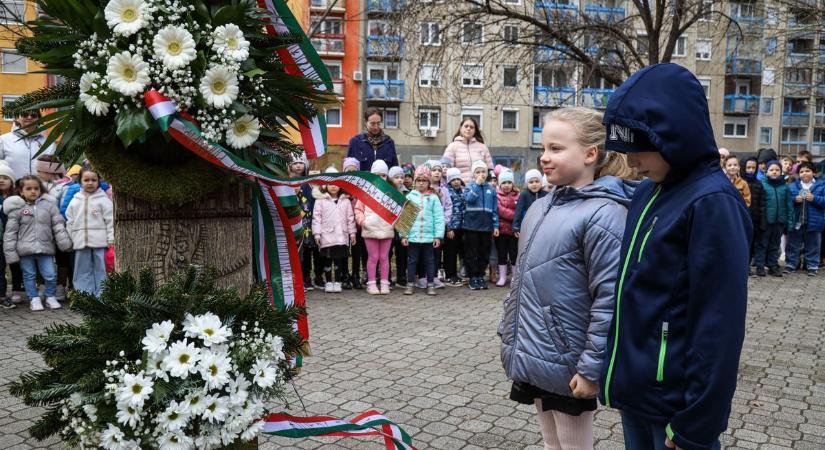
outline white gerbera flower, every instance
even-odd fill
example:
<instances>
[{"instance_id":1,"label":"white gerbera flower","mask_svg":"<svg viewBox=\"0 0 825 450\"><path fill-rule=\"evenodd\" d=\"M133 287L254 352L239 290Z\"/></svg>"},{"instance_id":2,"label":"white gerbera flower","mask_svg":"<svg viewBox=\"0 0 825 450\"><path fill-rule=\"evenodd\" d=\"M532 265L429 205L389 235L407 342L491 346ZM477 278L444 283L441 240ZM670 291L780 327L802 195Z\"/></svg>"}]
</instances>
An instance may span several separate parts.
<instances>
[{"instance_id":1,"label":"white gerbera flower","mask_svg":"<svg viewBox=\"0 0 825 450\"><path fill-rule=\"evenodd\" d=\"M137 55L132 55L128 50L114 55L109 59L107 69L107 77L109 81L109 86L114 90L124 95L131 96L141 93L149 82L149 65Z\"/></svg>"},{"instance_id":2,"label":"white gerbera flower","mask_svg":"<svg viewBox=\"0 0 825 450\"><path fill-rule=\"evenodd\" d=\"M202 353L199 365L201 375L206 382L208 388L215 389L223 387L226 383L230 381L229 371L231 370L231 362L229 358L224 355L217 354L206 351Z\"/></svg>"},{"instance_id":3,"label":"white gerbera flower","mask_svg":"<svg viewBox=\"0 0 825 450\"><path fill-rule=\"evenodd\" d=\"M168 431L177 431L184 427L188 421L190 416L189 411L189 405L185 402L179 403L176 401L171 401L169 407L159 416L158 421L159 426Z\"/></svg>"},{"instance_id":4,"label":"white gerbera flower","mask_svg":"<svg viewBox=\"0 0 825 450\"><path fill-rule=\"evenodd\" d=\"M123 441L122 441L118 449L119 450L141 450L140 443L136 440L125 440Z\"/></svg>"},{"instance_id":5,"label":"white gerbera flower","mask_svg":"<svg viewBox=\"0 0 825 450\"><path fill-rule=\"evenodd\" d=\"M164 434L158 438L158 442L160 450L189 450L193 448L194 442L190 437L179 431L175 432L171 432Z\"/></svg>"},{"instance_id":6,"label":"white gerbera flower","mask_svg":"<svg viewBox=\"0 0 825 450\"><path fill-rule=\"evenodd\" d=\"M248 397L248 390L251 384L241 373L236 378L229 381L227 387L227 393L230 399L230 403L234 406L244 405Z\"/></svg>"},{"instance_id":7,"label":"white gerbera flower","mask_svg":"<svg viewBox=\"0 0 825 450\"><path fill-rule=\"evenodd\" d=\"M204 399L205 395L202 391L193 393L187 398L186 403L188 406L189 413L196 416L202 414L206 407L206 403Z\"/></svg>"},{"instance_id":8,"label":"white gerbera flower","mask_svg":"<svg viewBox=\"0 0 825 450\"><path fill-rule=\"evenodd\" d=\"M249 146L256 141L260 133L260 124L258 119L248 114L244 114L228 127L226 131L226 140L229 145L237 149L241 149Z\"/></svg>"},{"instance_id":9,"label":"white gerbera flower","mask_svg":"<svg viewBox=\"0 0 825 450\"><path fill-rule=\"evenodd\" d=\"M141 408L146 400L153 391L153 383L149 378L144 376L142 371L136 375L126 374L123 379L123 384L119 387L117 395L117 401L133 407Z\"/></svg>"},{"instance_id":10,"label":"white gerbera flower","mask_svg":"<svg viewBox=\"0 0 825 450\"><path fill-rule=\"evenodd\" d=\"M157 379L161 379L168 382L169 378L168 373L164 369L163 361L169 353L165 349L164 351L157 353L149 353L147 360L146 369L147 374Z\"/></svg>"},{"instance_id":11,"label":"white gerbera flower","mask_svg":"<svg viewBox=\"0 0 825 450\"><path fill-rule=\"evenodd\" d=\"M278 362L279 361L285 359L285 356L283 352L283 340L281 336L272 336L269 341L273 354Z\"/></svg>"},{"instance_id":12,"label":"white gerbera flower","mask_svg":"<svg viewBox=\"0 0 825 450\"><path fill-rule=\"evenodd\" d=\"M95 405L89 404L85 404L82 408L85 413L89 419L93 422L97 422L97 413L98 411Z\"/></svg>"},{"instance_id":13,"label":"white gerbera flower","mask_svg":"<svg viewBox=\"0 0 825 450\"><path fill-rule=\"evenodd\" d=\"M161 60L166 67L174 69L186 66L192 61L196 59L195 43L191 34L184 28L172 25L167 25L156 34L153 40L153 47L156 58Z\"/></svg>"},{"instance_id":14,"label":"white gerbera flower","mask_svg":"<svg viewBox=\"0 0 825 450\"><path fill-rule=\"evenodd\" d=\"M227 398L222 396L220 397L216 395L209 395L204 397L205 408L202 414L203 419L207 420L214 423L221 422L225 420L229 412L228 406L229 402Z\"/></svg>"},{"instance_id":15,"label":"white gerbera flower","mask_svg":"<svg viewBox=\"0 0 825 450\"><path fill-rule=\"evenodd\" d=\"M184 329L187 337L194 337L202 339L204 346L210 346L224 342L231 336L231 330L223 326L219 317L212 313L204 313L206 314L195 316L192 320L188 320Z\"/></svg>"},{"instance_id":16,"label":"white gerbera flower","mask_svg":"<svg viewBox=\"0 0 825 450\"><path fill-rule=\"evenodd\" d=\"M93 88L94 84L100 79L100 75L93 72L87 72L82 75L79 84L80 95L79 98L84 104L87 110L92 114L98 116L102 116L107 114L109 109L110 103L100 100L98 96L90 92Z\"/></svg>"},{"instance_id":17,"label":"white gerbera flower","mask_svg":"<svg viewBox=\"0 0 825 450\"><path fill-rule=\"evenodd\" d=\"M146 330L145 337L142 339L143 349L151 354L159 353L167 348L167 343L174 328L174 324L169 320L153 324L151 329Z\"/></svg>"},{"instance_id":18,"label":"white gerbera flower","mask_svg":"<svg viewBox=\"0 0 825 450\"><path fill-rule=\"evenodd\" d=\"M169 354L164 359L163 363L164 369L170 373L170 375L186 379L190 373L196 373L197 369L197 363L200 358L200 351L195 347L194 343L190 343L185 339L182 341L178 341L172 344L169 350Z\"/></svg>"},{"instance_id":19,"label":"white gerbera flower","mask_svg":"<svg viewBox=\"0 0 825 450\"><path fill-rule=\"evenodd\" d=\"M249 372L253 375L253 381L259 386L263 388L271 387L277 381L277 370L271 366L269 362L258 359Z\"/></svg>"},{"instance_id":20,"label":"white gerbera flower","mask_svg":"<svg viewBox=\"0 0 825 450\"><path fill-rule=\"evenodd\" d=\"M222 443L221 435L219 427L214 427L206 426L201 429L201 433L195 440L196 447L200 449L214 449L220 447Z\"/></svg>"},{"instance_id":21,"label":"white gerbera flower","mask_svg":"<svg viewBox=\"0 0 825 450\"><path fill-rule=\"evenodd\" d=\"M121 402L117 404L118 412L117 410L116 417L118 423L128 426L134 429L139 422L141 422L140 409Z\"/></svg>"},{"instance_id":22,"label":"white gerbera flower","mask_svg":"<svg viewBox=\"0 0 825 450\"><path fill-rule=\"evenodd\" d=\"M105 8L104 13L108 26L113 29L114 33L125 36L129 36L140 30L144 24L145 20L145 5L143 0L111 0Z\"/></svg>"},{"instance_id":23,"label":"white gerbera flower","mask_svg":"<svg viewBox=\"0 0 825 450\"><path fill-rule=\"evenodd\" d=\"M104 449L111 450L119 450L120 447L125 436L123 432L117 427L113 424L109 423L107 428L101 433L100 438L100 444Z\"/></svg>"},{"instance_id":24,"label":"white gerbera flower","mask_svg":"<svg viewBox=\"0 0 825 450\"><path fill-rule=\"evenodd\" d=\"M244 431L240 436L242 441L249 441L256 437L264 427L264 423L262 420L255 422Z\"/></svg>"},{"instance_id":25,"label":"white gerbera flower","mask_svg":"<svg viewBox=\"0 0 825 450\"><path fill-rule=\"evenodd\" d=\"M244 38L242 30L236 24L225 24L214 29L213 36L213 49L218 52L236 61L243 61L247 59L249 55L249 49L250 43Z\"/></svg>"},{"instance_id":26,"label":"white gerbera flower","mask_svg":"<svg viewBox=\"0 0 825 450\"><path fill-rule=\"evenodd\" d=\"M232 70L224 66L216 66L207 70L200 82L199 91L209 105L219 108L224 108L230 106L237 97L239 90L237 76Z\"/></svg>"}]
</instances>

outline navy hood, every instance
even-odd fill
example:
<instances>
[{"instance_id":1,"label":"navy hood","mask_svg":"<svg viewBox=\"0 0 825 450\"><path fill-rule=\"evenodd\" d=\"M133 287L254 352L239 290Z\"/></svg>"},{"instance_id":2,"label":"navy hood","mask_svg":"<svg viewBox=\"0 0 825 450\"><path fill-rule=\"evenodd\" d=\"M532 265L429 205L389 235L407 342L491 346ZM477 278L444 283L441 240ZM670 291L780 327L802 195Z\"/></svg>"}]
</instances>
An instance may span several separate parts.
<instances>
[{"instance_id":1,"label":"navy hood","mask_svg":"<svg viewBox=\"0 0 825 450\"><path fill-rule=\"evenodd\" d=\"M708 167L705 163L713 163L718 167L719 155L710 121L707 101L702 86L690 71L677 64L657 64L645 68L632 75L611 95L603 120L607 130L606 149L620 152L659 151L671 167L668 179L679 179L701 166Z\"/></svg>"}]
</instances>

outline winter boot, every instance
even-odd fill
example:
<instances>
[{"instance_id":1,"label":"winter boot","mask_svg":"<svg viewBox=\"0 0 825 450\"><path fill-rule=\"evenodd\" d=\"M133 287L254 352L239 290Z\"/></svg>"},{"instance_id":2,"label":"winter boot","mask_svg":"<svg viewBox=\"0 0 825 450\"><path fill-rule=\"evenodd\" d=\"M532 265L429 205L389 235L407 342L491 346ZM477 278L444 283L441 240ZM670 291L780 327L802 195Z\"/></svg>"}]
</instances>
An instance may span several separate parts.
<instances>
[{"instance_id":1,"label":"winter boot","mask_svg":"<svg viewBox=\"0 0 825 450\"><path fill-rule=\"evenodd\" d=\"M507 279L507 267L509 267L505 264L506 265L500 265L498 266L499 278L497 282L496 281L496 286L501 287L505 286Z\"/></svg>"},{"instance_id":2,"label":"winter boot","mask_svg":"<svg viewBox=\"0 0 825 450\"><path fill-rule=\"evenodd\" d=\"M386 295L390 294L390 284L389 280L381 280L380 283L380 294L382 295Z\"/></svg>"},{"instance_id":3,"label":"winter boot","mask_svg":"<svg viewBox=\"0 0 825 450\"><path fill-rule=\"evenodd\" d=\"M426 294L432 296L437 295L436 289L434 284L433 283L429 283L427 289Z\"/></svg>"},{"instance_id":4,"label":"winter boot","mask_svg":"<svg viewBox=\"0 0 825 450\"><path fill-rule=\"evenodd\" d=\"M367 283L367 287L366 289L368 294L373 295L377 295L381 294L376 284L376 281L368 281Z\"/></svg>"}]
</instances>

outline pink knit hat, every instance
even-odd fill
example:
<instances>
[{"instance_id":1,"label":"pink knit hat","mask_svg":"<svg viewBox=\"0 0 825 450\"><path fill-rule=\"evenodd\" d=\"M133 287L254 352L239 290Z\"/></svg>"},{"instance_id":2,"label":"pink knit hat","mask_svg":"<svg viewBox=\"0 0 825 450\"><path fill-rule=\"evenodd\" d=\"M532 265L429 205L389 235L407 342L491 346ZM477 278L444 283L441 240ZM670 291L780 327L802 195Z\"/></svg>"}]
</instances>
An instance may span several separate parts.
<instances>
[{"instance_id":1,"label":"pink knit hat","mask_svg":"<svg viewBox=\"0 0 825 450\"><path fill-rule=\"evenodd\" d=\"M353 167L357 170L360 170L360 163L358 159L353 157L347 157L343 159L342 170L347 171L345 170L349 167Z\"/></svg>"},{"instance_id":2,"label":"pink knit hat","mask_svg":"<svg viewBox=\"0 0 825 450\"><path fill-rule=\"evenodd\" d=\"M414 173L414 180L416 180L420 178L426 178L428 181L431 180L431 172L429 168L425 165L423 164L416 168L416 169Z\"/></svg>"}]
</instances>

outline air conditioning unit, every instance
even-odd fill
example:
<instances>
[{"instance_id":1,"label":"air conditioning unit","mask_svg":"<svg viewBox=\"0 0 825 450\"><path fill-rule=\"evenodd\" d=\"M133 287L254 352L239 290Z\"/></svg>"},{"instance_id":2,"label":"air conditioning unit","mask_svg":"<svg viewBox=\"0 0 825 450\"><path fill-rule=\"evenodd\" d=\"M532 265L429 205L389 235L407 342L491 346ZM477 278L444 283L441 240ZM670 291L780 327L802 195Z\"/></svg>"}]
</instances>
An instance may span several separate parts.
<instances>
[{"instance_id":1,"label":"air conditioning unit","mask_svg":"<svg viewBox=\"0 0 825 450\"><path fill-rule=\"evenodd\" d=\"M354 71L353 74L353 80L358 82L363 81L363 76L362 71Z\"/></svg>"},{"instance_id":2,"label":"air conditioning unit","mask_svg":"<svg viewBox=\"0 0 825 450\"><path fill-rule=\"evenodd\" d=\"M431 138L435 138L437 135L437 129L431 128L425 128L427 129L422 129L422 136L424 137Z\"/></svg>"}]
</instances>

